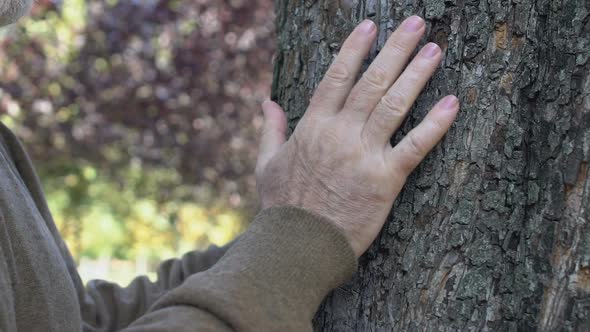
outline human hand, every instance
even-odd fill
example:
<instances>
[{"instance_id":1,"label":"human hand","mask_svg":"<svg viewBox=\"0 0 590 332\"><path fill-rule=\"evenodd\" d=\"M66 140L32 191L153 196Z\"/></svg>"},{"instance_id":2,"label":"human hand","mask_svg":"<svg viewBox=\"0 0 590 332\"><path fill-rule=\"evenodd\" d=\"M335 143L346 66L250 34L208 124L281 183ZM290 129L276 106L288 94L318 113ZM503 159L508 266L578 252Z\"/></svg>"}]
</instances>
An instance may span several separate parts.
<instances>
[{"instance_id":1,"label":"human hand","mask_svg":"<svg viewBox=\"0 0 590 332\"><path fill-rule=\"evenodd\" d=\"M377 34L376 27L370 20L363 21L349 36L312 97L309 107L290 138L286 141L286 117L278 103L267 101L262 105L265 119L256 171L258 191L264 208L283 205L296 206L324 217L342 229L358 258L369 246L381 229L394 201L409 175L449 129L459 109L458 99L451 95L438 102L421 123L407 134L401 142L392 148L390 138L399 127L412 105L442 59L440 47L433 43L426 44L406 67L407 62L425 30L424 21L416 15L405 20L391 36L379 54L355 85L355 78Z\"/></svg>"}]
</instances>

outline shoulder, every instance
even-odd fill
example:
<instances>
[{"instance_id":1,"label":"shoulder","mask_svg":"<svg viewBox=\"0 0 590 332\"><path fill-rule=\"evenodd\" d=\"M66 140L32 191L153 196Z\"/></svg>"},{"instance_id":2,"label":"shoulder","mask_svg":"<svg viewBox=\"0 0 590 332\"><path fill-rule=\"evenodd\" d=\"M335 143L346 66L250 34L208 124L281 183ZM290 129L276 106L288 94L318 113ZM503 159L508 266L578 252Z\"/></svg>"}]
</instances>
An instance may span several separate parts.
<instances>
[{"instance_id":1,"label":"shoulder","mask_svg":"<svg viewBox=\"0 0 590 332\"><path fill-rule=\"evenodd\" d=\"M15 147L16 142L18 145L18 140L11 130L4 124L0 121L0 155L4 155L9 160L13 161L13 151Z\"/></svg>"},{"instance_id":2,"label":"shoulder","mask_svg":"<svg viewBox=\"0 0 590 332\"><path fill-rule=\"evenodd\" d=\"M23 147L16 135L4 124L0 121L0 154L4 155L8 159L15 164L18 163L20 158L25 160L20 160L20 162L29 162Z\"/></svg>"}]
</instances>

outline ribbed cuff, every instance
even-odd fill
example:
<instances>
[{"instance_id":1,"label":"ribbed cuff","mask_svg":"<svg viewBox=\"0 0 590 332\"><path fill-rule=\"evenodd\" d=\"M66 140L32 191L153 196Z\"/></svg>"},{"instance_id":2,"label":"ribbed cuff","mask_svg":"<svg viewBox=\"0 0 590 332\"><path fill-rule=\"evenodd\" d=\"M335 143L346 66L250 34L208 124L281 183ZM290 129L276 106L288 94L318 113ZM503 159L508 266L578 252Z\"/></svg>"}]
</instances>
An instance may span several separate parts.
<instances>
[{"instance_id":1,"label":"ribbed cuff","mask_svg":"<svg viewBox=\"0 0 590 332\"><path fill-rule=\"evenodd\" d=\"M213 268L205 272L190 277L186 282L159 301L158 307L181 304L192 305L211 312L237 330L262 330L275 331L306 330L310 328L310 322L320 303L330 290L349 280L356 270L357 262L352 248L340 230L326 219L299 208L286 206L269 208L260 212L248 229Z\"/></svg>"},{"instance_id":2,"label":"ribbed cuff","mask_svg":"<svg viewBox=\"0 0 590 332\"><path fill-rule=\"evenodd\" d=\"M306 305L310 319L326 295L329 291L350 279L356 270L357 262L353 249L346 238L339 229L327 220L300 208L286 206L266 209L259 214L247 233L248 238L253 246L249 248L255 256L251 256L252 263L249 267L252 271L273 280L274 284L282 289L284 294L293 299L300 298L301 303Z\"/></svg>"}]
</instances>

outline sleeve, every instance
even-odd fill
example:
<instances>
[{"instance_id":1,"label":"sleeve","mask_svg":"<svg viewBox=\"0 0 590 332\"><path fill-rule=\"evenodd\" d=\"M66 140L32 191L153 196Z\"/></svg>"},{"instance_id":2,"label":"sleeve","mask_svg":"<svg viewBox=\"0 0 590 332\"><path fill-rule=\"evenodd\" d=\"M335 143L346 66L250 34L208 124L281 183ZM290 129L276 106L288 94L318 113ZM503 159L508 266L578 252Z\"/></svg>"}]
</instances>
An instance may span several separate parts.
<instances>
[{"instance_id":1,"label":"sleeve","mask_svg":"<svg viewBox=\"0 0 590 332\"><path fill-rule=\"evenodd\" d=\"M16 331L16 320L14 292L12 279L10 275L11 273L11 268L14 264L14 260L11 259L12 256L5 253L8 248L4 248L8 242L4 240L4 237L8 236L4 226L2 214L0 212L0 292L2 299L0 302L0 331Z\"/></svg>"},{"instance_id":2,"label":"sleeve","mask_svg":"<svg viewBox=\"0 0 590 332\"><path fill-rule=\"evenodd\" d=\"M212 247L204 252L194 251L184 255L181 259L173 259L163 262L158 269L158 280L153 283L146 277L138 277L126 288L113 283L99 280L91 281L85 288L79 276L75 263L57 229L47 205L40 183L29 158L21 144L11 131L0 122L0 147L5 147L21 178L28 189L40 214L45 221L47 228L52 235L59 250L75 288L82 318L82 326L84 331L94 332L113 331L122 329L146 313L150 306L167 291L182 284L191 275L206 270L215 264L231 245L231 243L223 247ZM9 326L11 299L7 297L6 301L0 301L0 331L4 331L3 326ZM4 290L11 284L6 278L6 266L0 259L0 294L5 294ZM4 236L0 226L0 239ZM2 312L8 312L7 316L2 316ZM9 327L8 331L15 330Z\"/></svg>"},{"instance_id":3,"label":"sleeve","mask_svg":"<svg viewBox=\"0 0 590 332\"><path fill-rule=\"evenodd\" d=\"M312 331L311 320L324 297L334 288L348 280L356 270L357 262L353 250L340 230L325 219L296 207L276 207L261 211L249 228L218 262L210 269L191 276L179 286L162 296L147 313L128 328L126 332L153 331Z\"/></svg>"},{"instance_id":4,"label":"sleeve","mask_svg":"<svg viewBox=\"0 0 590 332\"><path fill-rule=\"evenodd\" d=\"M145 277L138 277L126 288L104 281L95 281L84 287L77 272L75 263L60 236L48 208L38 179L27 155L15 136L0 123L0 135L7 145L15 163L62 255L76 290L82 315L84 331L113 331L128 327L127 332L148 331L300 331L311 330L311 320L320 303L329 291L349 279L356 269L356 257L346 238L337 227L324 218L294 207L277 207L261 211L247 231L229 247L211 249L205 253L192 252L179 259L165 261L159 269L157 282L152 283Z\"/></svg>"},{"instance_id":5,"label":"sleeve","mask_svg":"<svg viewBox=\"0 0 590 332\"><path fill-rule=\"evenodd\" d=\"M157 282L152 282L145 276L136 277L127 287L122 287L114 283L101 280L93 280L88 283L85 290L83 300L80 306L85 331L116 331L125 327L146 313L151 305L166 292L182 284L189 276L208 269L215 264L231 245L231 243L223 247L212 246L205 252L193 251L184 255L179 259L172 259L162 262L157 270Z\"/></svg>"}]
</instances>

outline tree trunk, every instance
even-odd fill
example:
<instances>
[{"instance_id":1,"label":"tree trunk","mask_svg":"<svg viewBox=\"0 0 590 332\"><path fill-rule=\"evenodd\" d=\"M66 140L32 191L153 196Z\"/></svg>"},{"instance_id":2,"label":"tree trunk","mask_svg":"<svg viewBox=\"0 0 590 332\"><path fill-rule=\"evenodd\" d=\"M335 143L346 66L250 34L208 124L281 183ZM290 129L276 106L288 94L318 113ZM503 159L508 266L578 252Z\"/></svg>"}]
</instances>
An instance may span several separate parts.
<instances>
[{"instance_id":1,"label":"tree trunk","mask_svg":"<svg viewBox=\"0 0 590 332\"><path fill-rule=\"evenodd\" d=\"M374 58L390 33L404 18L416 13L427 21L427 32L422 44L432 40L442 46L445 57L439 69L419 99L401 130L392 139L393 144L420 121L437 99L446 94L458 94L462 106L457 122L439 145L412 175L397 200L381 234L362 259L354 280L334 291L320 308L314 322L318 331L530 331L590 331L590 183L588 173L590 150L590 3L586 0L379 0L315 0L298 1L276 0L278 49L272 97L287 110L291 129L303 114L314 89L347 35L358 22L367 17L373 19L379 27L378 41L369 58Z\"/></svg>"}]
</instances>

